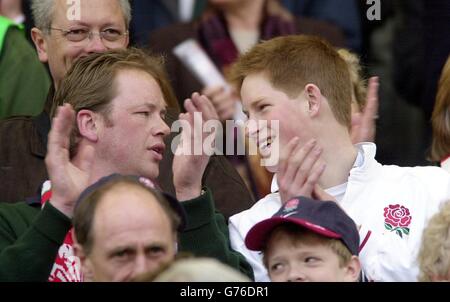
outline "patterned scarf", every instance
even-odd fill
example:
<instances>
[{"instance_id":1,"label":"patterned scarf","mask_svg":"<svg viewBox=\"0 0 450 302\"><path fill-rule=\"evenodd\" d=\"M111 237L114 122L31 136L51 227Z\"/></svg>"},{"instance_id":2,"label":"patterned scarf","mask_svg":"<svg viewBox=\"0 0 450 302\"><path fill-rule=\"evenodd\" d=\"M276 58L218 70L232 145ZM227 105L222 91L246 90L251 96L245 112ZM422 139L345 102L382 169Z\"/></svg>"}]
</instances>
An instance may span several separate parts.
<instances>
[{"instance_id":1,"label":"patterned scarf","mask_svg":"<svg viewBox=\"0 0 450 302\"><path fill-rule=\"evenodd\" d=\"M81 265L79 261L74 254L72 234L73 232L73 227L67 234L65 238L63 243L59 249L53 266L48 280L50 282L83 282L83 277L81 271ZM50 200L52 194L51 189L51 185L50 181L46 181L42 187L41 200L42 208L46 202Z\"/></svg>"},{"instance_id":2,"label":"patterned scarf","mask_svg":"<svg viewBox=\"0 0 450 302\"><path fill-rule=\"evenodd\" d=\"M224 72L231 64L235 62L239 55L237 48L230 35L224 15L220 12L213 9L208 9L202 16L198 24L198 38L203 47L218 67ZM275 0L266 0L264 15L260 30L260 40L267 40L279 36L295 34L296 30L293 17Z\"/></svg>"},{"instance_id":3,"label":"patterned scarf","mask_svg":"<svg viewBox=\"0 0 450 302\"><path fill-rule=\"evenodd\" d=\"M67 234L62 245L60 247L50 274L48 281L51 282L82 282L86 280L81 272L81 264L78 258L74 254L73 244L74 244L72 235L73 233L73 228L71 228ZM42 186L41 197L41 204L43 209L46 202L50 201L52 194L51 187L51 183L48 179ZM160 187L154 182L146 178L142 177L138 181L151 188L161 191Z\"/></svg>"}]
</instances>

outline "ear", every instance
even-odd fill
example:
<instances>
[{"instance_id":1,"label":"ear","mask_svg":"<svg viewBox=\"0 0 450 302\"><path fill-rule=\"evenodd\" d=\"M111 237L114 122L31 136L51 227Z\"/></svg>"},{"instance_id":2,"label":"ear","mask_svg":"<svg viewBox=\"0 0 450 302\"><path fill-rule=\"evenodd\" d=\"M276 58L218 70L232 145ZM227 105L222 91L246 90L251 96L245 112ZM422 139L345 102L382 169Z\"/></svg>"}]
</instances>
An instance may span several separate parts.
<instances>
[{"instance_id":1,"label":"ear","mask_svg":"<svg viewBox=\"0 0 450 302\"><path fill-rule=\"evenodd\" d=\"M320 109L323 96L322 95L320 90L316 85L312 84L307 84L305 87L304 92L308 105L308 112L310 116L310 117L314 117L318 115Z\"/></svg>"},{"instance_id":2,"label":"ear","mask_svg":"<svg viewBox=\"0 0 450 302\"><path fill-rule=\"evenodd\" d=\"M78 243L74 232L72 232L73 243L74 253L75 257L80 260L80 265L85 281L91 281L95 280L93 279L94 273L92 264L90 259L87 255L85 251L82 246Z\"/></svg>"},{"instance_id":3,"label":"ear","mask_svg":"<svg viewBox=\"0 0 450 302\"><path fill-rule=\"evenodd\" d=\"M82 246L78 244L74 244L74 251L75 255L80 261L81 272L82 272L85 281L94 281L94 271L93 266L91 260L86 254Z\"/></svg>"},{"instance_id":4,"label":"ear","mask_svg":"<svg viewBox=\"0 0 450 302\"><path fill-rule=\"evenodd\" d=\"M128 48L129 44L129 40L130 34L128 34L127 36L126 34L125 48Z\"/></svg>"},{"instance_id":5,"label":"ear","mask_svg":"<svg viewBox=\"0 0 450 302\"><path fill-rule=\"evenodd\" d=\"M81 136L87 139L92 142L97 142L98 140L98 122L99 122L96 114L90 110L83 109L85 110L80 110L77 114L77 123L79 131Z\"/></svg>"},{"instance_id":6,"label":"ear","mask_svg":"<svg viewBox=\"0 0 450 302\"><path fill-rule=\"evenodd\" d=\"M179 248L178 237L177 232L174 232L173 235L174 249L173 253L174 251L174 256L179 252Z\"/></svg>"},{"instance_id":7,"label":"ear","mask_svg":"<svg viewBox=\"0 0 450 302\"><path fill-rule=\"evenodd\" d=\"M40 61L44 63L48 63L48 55L47 51L48 47L47 42L44 36L44 33L39 29L35 27L31 30L31 36L36 48L38 55Z\"/></svg>"},{"instance_id":8,"label":"ear","mask_svg":"<svg viewBox=\"0 0 450 302\"><path fill-rule=\"evenodd\" d=\"M356 256L352 256L351 260L348 263L345 267L345 272L344 281L347 282L357 282L359 279L361 271L361 266L359 258Z\"/></svg>"},{"instance_id":9,"label":"ear","mask_svg":"<svg viewBox=\"0 0 450 302\"><path fill-rule=\"evenodd\" d=\"M82 266L85 261L86 261L86 256L83 248L78 242L76 238L75 232L72 232L72 236L74 252L74 255L80 259L81 263Z\"/></svg>"}]
</instances>

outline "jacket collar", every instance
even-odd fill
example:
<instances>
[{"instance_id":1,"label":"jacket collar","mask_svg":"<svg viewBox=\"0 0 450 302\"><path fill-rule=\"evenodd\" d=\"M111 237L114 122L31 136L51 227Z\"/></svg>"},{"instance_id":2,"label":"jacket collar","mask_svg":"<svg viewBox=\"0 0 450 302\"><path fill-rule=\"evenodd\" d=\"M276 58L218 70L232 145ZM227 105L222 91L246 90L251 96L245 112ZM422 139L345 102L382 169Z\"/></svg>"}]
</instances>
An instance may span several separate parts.
<instances>
[{"instance_id":1,"label":"jacket collar","mask_svg":"<svg viewBox=\"0 0 450 302\"><path fill-rule=\"evenodd\" d=\"M277 182L277 178L276 174L274 174L271 185L271 193L275 193L279 191L278 183Z\"/></svg>"},{"instance_id":2,"label":"jacket collar","mask_svg":"<svg viewBox=\"0 0 450 302\"><path fill-rule=\"evenodd\" d=\"M46 154L47 150L47 137L51 127L50 116L50 109L52 105L55 92L53 85L52 84L49 91L43 112L36 116L32 118L33 128L36 131L31 131L30 140L30 149L32 154L39 157L44 158Z\"/></svg>"}]
</instances>

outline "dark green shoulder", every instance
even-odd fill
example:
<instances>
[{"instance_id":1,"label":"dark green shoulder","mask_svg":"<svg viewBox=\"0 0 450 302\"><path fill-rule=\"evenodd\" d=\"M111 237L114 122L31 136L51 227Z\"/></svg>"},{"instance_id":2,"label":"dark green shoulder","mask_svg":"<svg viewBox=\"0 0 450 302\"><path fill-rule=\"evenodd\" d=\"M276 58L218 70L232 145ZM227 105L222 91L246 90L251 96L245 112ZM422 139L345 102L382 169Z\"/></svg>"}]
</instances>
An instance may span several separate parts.
<instances>
[{"instance_id":1,"label":"dark green shoulder","mask_svg":"<svg viewBox=\"0 0 450 302\"><path fill-rule=\"evenodd\" d=\"M18 202L16 203L0 203L0 214L5 215L16 215L23 216L27 217L32 216L34 217L40 210L40 206L38 204L37 206L31 205L25 202Z\"/></svg>"},{"instance_id":2,"label":"dark green shoulder","mask_svg":"<svg viewBox=\"0 0 450 302\"><path fill-rule=\"evenodd\" d=\"M31 224L35 217L39 214L40 210L40 206L31 206L24 202L20 202L12 204L6 203L0 203L0 230L6 231L9 233L15 234L17 236L25 231Z\"/></svg>"}]
</instances>

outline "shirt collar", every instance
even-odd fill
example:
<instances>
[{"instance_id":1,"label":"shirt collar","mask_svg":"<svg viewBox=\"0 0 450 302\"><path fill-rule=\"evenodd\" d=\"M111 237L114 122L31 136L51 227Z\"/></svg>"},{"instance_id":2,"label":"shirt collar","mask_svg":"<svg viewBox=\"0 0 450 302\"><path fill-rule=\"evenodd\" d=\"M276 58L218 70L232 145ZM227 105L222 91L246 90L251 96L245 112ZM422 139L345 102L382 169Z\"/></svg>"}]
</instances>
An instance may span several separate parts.
<instances>
[{"instance_id":1,"label":"shirt collar","mask_svg":"<svg viewBox=\"0 0 450 302\"><path fill-rule=\"evenodd\" d=\"M354 164L352 169L358 169L362 167L363 167L366 162L365 160L368 156L370 158L375 156L376 149L376 145L372 143L359 143L354 146L358 149L358 153ZM276 174L275 174L272 180L271 187L271 193L275 193L279 191Z\"/></svg>"},{"instance_id":2,"label":"shirt collar","mask_svg":"<svg viewBox=\"0 0 450 302\"><path fill-rule=\"evenodd\" d=\"M279 187L278 186L276 174L273 177L271 185L271 193L275 193L279 191Z\"/></svg>"}]
</instances>

